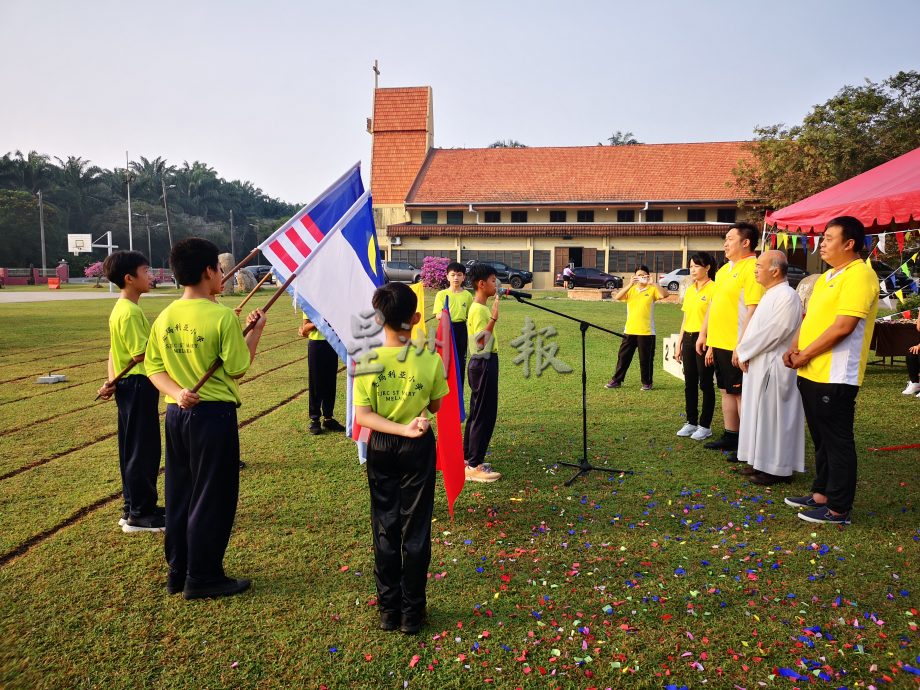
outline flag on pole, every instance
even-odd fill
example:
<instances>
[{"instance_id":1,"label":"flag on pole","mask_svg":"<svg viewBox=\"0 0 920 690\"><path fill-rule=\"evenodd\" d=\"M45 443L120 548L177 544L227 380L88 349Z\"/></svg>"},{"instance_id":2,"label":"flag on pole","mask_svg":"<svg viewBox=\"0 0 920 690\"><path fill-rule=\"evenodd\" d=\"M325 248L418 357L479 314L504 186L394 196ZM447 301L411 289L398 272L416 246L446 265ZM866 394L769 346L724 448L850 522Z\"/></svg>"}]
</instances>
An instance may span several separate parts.
<instances>
[{"instance_id":1,"label":"flag on pole","mask_svg":"<svg viewBox=\"0 0 920 690\"><path fill-rule=\"evenodd\" d=\"M447 301L445 303L437 329L437 348L444 364L449 390L448 394L442 399L441 406L437 414L437 468L441 471L451 519L454 514L454 502L461 492L465 482L465 462L461 430L462 392L460 388L459 365Z\"/></svg>"},{"instance_id":2,"label":"flag on pole","mask_svg":"<svg viewBox=\"0 0 920 690\"><path fill-rule=\"evenodd\" d=\"M283 281L296 271L317 247L324 237L353 205L364 192L360 171L360 163L357 163L311 203L305 206L279 228L268 238L259 245L259 249L272 265L277 276Z\"/></svg>"}]
</instances>

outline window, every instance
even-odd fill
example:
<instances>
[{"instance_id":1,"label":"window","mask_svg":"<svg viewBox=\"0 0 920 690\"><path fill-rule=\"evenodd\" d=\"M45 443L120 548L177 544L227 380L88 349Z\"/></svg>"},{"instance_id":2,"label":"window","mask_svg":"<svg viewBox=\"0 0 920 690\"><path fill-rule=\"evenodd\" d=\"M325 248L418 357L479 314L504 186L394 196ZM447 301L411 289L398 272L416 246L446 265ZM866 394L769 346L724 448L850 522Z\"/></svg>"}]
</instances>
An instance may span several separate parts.
<instances>
[{"instance_id":1,"label":"window","mask_svg":"<svg viewBox=\"0 0 920 690\"><path fill-rule=\"evenodd\" d=\"M391 248L391 264L404 263L407 265L400 267L408 269L408 263L416 268L421 269L424 262L424 258L429 256L443 258L447 258L452 261L456 259L456 250L403 250L395 248Z\"/></svg>"},{"instance_id":2,"label":"window","mask_svg":"<svg viewBox=\"0 0 920 690\"><path fill-rule=\"evenodd\" d=\"M463 225L463 212L458 210L448 210L446 213L446 223L449 225Z\"/></svg>"},{"instance_id":3,"label":"window","mask_svg":"<svg viewBox=\"0 0 920 690\"><path fill-rule=\"evenodd\" d=\"M551 251L547 250L534 250L533 255L533 272L548 272L552 269L550 267L551 257Z\"/></svg>"},{"instance_id":4,"label":"window","mask_svg":"<svg viewBox=\"0 0 920 690\"><path fill-rule=\"evenodd\" d=\"M594 223L594 210L578 210L577 215L577 222L582 223Z\"/></svg>"},{"instance_id":5,"label":"window","mask_svg":"<svg viewBox=\"0 0 920 690\"><path fill-rule=\"evenodd\" d=\"M421 224L426 225L432 225L437 224L438 220L438 211L421 211Z\"/></svg>"},{"instance_id":6,"label":"window","mask_svg":"<svg viewBox=\"0 0 920 690\"><path fill-rule=\"evenodd\" d=\"M721 208L717 210L717 221L721 223L732 223L736 222L736 209L732 208Z\"/></svg>"},{"instance_id":7,"label":"window","mask_svg":"<svg viewBox=\"0 0 920 690\"><path fill-rule=\"evenodd\" d=\"M635 222L635 210L630 209L628 210L617 210L617 223L630 223Z\"/></svg>"},{"instance_id":8,"label":"window","mask_svg":"<svg viewBox=\"0 0 920 690\"><path fill-rule=\"evenodd\" d=\"M567 211L563 210L550 210L550 223L563 223L567 222Z\"/></svg>"},{"instance_id":9,"label":"window","mask_svg":"<svg viewBox=\"0 0 920 690\"><path fill-rule=\"evenodd\" d=\"M608 257L608 269L610 273L632 273L638 264L643 264L649 267L651 272L664 273L683 267L682 260L683 256L681 251L650 251L641 250L635 251L626 251L610 250Z\"/></svg>"},{"instance_id":10,"label":"window","mask_svg":"<svg viewBox=\"0 0 920 690\"><path fill-rule=\"evenodd\" d=\"M706 222L706 209L688 209L687 214L687 222Z\"/></svg>"},{"instance_id":11,"label":"window","mask_svg":"<svg viewBox=\"0 0 920 690\"><path fill-rule=\"evenodd\" d=\"M658 223L663 222L663 209L650 209L645 212L645 222L652 223Z\"/></svg>"},{"instance_id":12,"label":"window","mask_svg":"<svg viewBox=\"0 0 920 690\"><path fill-rule=\"evenodd\" d=\"M461 261L464 263L473 260L486 263L495 262L500 262L517 269L529 270L529 250L461 250Z\"/></svg>"},{"instance_id":13,"label":"window","mask_svg":"<svg viewBox=\"0 0 920 690\"><path fill-rule=\"evenodd\" d=\"M527 223L527 211L511 211L511 223Z\"/></svg>"},{"instance_id":14,"label":"window","mask_svg":"<svg viewBox=\"0 0 920 690\"><path fill-rule=\"evenodd\" d=\"M501 211L484 211L484 217L483 222L488 223L501 223Z\"/></svg>"}]
</instances>

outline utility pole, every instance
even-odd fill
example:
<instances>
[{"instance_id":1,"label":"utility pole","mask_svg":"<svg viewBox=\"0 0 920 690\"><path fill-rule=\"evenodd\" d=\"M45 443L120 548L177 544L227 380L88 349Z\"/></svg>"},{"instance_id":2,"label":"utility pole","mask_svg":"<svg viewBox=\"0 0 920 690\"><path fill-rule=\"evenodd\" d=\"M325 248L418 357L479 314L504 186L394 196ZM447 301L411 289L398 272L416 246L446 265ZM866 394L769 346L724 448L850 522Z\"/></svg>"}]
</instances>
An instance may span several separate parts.
<instances>
[{"instance_id":1,"label":"utility pole","mask_svg":"<svg viewBox=\"0 0 920 690\"><path fill-rule=\"evenodd\" d=\"M230 235L231 249L231 253L233 257L234 266L236 262L235 251L234 228L233 216L233 212L231 208L230 213Z\"/></svg>"},{"instance_id":2,"label":"utility pole","mask_svg":"<svg viewBox=\"0 0 920 690\"><path fill-rule=\"evenodd\" d=\"M41 262L43 275L46 268L46 258L45 235L43 213L43 194L41 190L38 191L39 214L41 249Z\"/></svg>"},{"instance_id":3,"label":"utility pole","mask_svg":"<svg viewBox=\"0 0 920 690\"><path fill-rule=\"evenodd\" d=\"M166 222L170 251L172 250L173 246L169 217L167 199L167 195L165 183L165 179L161 176L161 186L162 190Z\"/></svg>"},{"instance_id":4,"label":"utility pole","mask_svg":"<svg viewBox=\"0 0 920 690\"><path fill-rule=\"evenodd\" d=\"M145 210L145 221L148 238L148 260L153 267L153 262L152 249L150 228L149 219L149 213Z\"/></svg>"},{"instance_id":5,"label":"utility pole","mask_svg":"<svg viewBox=\"0 0 920 690\"><path fill-rule=\"evenodd\" d=\"M125 173L127 189L128 220L129 242L129 250L133 250L132 210L131 207L130 182L129 157L127 149L126 152L126 168Z\"/></svg>"},{"instance_id":6,"label":"utility pole","mask_svg":"<svg viewBox=\"0 0 920 690\"><path fill-rule=\"evenodd\" d=\"M378 61L375 59L373 67L373 71L375 75L375 91L378 87L378 82L380 71L378 65Z\"/></svg>"}]
</instances>

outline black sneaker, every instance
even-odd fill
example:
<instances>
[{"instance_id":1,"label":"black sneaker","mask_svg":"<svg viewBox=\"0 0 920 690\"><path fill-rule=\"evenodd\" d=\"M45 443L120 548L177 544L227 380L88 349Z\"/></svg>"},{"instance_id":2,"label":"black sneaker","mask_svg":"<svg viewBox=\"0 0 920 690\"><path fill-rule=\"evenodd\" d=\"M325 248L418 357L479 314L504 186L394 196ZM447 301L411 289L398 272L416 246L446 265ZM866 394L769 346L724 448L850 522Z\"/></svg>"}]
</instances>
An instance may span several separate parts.
<instances>
[{"instance_id":1,"label":"black sneaker","mask_svg":"<svg viewBox=\"0 0 920 690\"><path fill-rule=\"evenodd\" d=\"M189 600L207 598L215 598L239 594L247 590L251 585L251 580L247 579L235 579L226 577L219 581L200 585L192 585L186 582L183 593L184 599Z\"/></svg>"},{"instance_id":2,"label":"black sneaker","mask_svg":"<svg viewBox=\"0 0 920 690\"><path fill-rule=\"evenodd\" d=\"M312 420L309 427L309 433L315 435L322 434L322 428L318 419Z\"/></svg>"},{"instance_id":3,"label":"black sneaker","mask_svg":"<svg viewBox=\"0 0 920 690\"><path fill-rule=\"evenodd\" d=\"M240 461L239 464L239 469L242 470L246 468L247 466L247 465L244 461Z\"/></svg>"},{"instance_id":4,"label":"black sneaker","mask_svg":"<svg viewBox=\"0 0 920 690\"><path fill-rule=\"evenodd\" d=\"M154 513L150 515L134 517L130 516L125 525L122 526L122 531L126 533L143 532L165 532L165 516Z\"/></svg>"},{"instance_id":5,"label":"black sneaker","mask_svg":"<svg viewBox=\"0 0 920 690\"><path fill-rule=\"evenodd\" d=\"M739 459L736 451L732 450L732 451L724 453L725 457L724 458L727 462L734 463L742 463L746 462Z\"/></svg>"},{"instance_id":6,"label":"black sneaker","mask_svg":"<svg viewBox=\"0 0 920 690\"><path fill-rule=\"evenodd\" d=\"M808 522L846 525L850 524L850 513L839 514L835 514L825 507L819 507L814 509L803 511L797 514L798 518Z\"/></svg>"},{"instance_id":7,"label":"black sneaker","mask_svg":"<svg viewBox=\"0 0 920 690\"><path fill-rule=\"evenodd\" d=\"M812 495L806 495L808 496L796 497L785 497L784 502L787 505L798 508L806 508L810 509L826 507L826 503L818 503L814 500Z\"/></svg>"},{"instance_id":8,"label":"black sneaker","mask_svg":"<svg viewBox=\"0 0 920 690\"><path fill-rule=\"evenodd\" d=\"M343 432L347 429L332 417L326 418L323 422L323 427L328 430L338 432Z\"/></svg>"},{"instance_id":9,"label":"black sneaker","mask_svg":"<svg viewBox=\"0 0 920 690\"><path fill-rule=\"evenodd\" d=\"M727 436L729 435L723 435L720 439L708 442L704 444L704 448L712 450L737 450L738 440L737 435Z\"/></svg>"},{"instance_id":10,"label":"black sneaker","mask_svg":"<svg viewBox=\"0 0 920 690\"><path fill-rule=\"evenodd\" d=\"M172 573L169 573L166 585L167 592L171 595L182 593L185 586L185 574Z\"/></svg>"},{"instance_id":11,"label":"black sneaker","mask_svg":"<svg viewBox=\"0 0 920 690\"><path fill-rule=\"evenodd\" d=\"M395 612L388 612L380 612L380 616L379 629L385 631L394 631L400 627L400 615Z\"/></svg>"}]
</instances>

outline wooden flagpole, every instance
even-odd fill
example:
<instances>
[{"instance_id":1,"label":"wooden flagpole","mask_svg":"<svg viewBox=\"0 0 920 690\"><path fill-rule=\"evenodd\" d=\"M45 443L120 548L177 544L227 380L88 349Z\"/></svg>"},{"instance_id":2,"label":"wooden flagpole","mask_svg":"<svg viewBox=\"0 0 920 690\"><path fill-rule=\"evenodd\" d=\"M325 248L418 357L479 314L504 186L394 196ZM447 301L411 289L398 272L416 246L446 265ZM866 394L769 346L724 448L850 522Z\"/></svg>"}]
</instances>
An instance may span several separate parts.
<instances>
[{"instance_id":1,"label":"wooden flagpole","mask_svg":"<svg viewBox=\"0 0 920 690\"><path fill-rule=\"evenodd\" d=\"M138 360L132 360L122 371L117 374L111 382L107 381L106 384L109 385L114 385L124 377L132 368L138 364ZM97 400L102 396L98 394L94 400Z\"/></svg>"},{"instance_id":2,"label":"wooden flagpole","mask_svg":"<svg viewBox=\"0 0 920 690\"><path fill-rule=\"evenodd\" d=\"M234 311L238 316L240 314L243 307L254 295L259 289L272 275L272 274L269 270L250 292L234 310Z\"/></svg>"},{"instance_id":3,"label":"wooden flagpole","mask_svg":"<svg viewBox=\"0 0 920 690\"><path fill-rule=\"evenodd\" d=\"M297 276L296 271L282 284L262 309L263 313L266 313ZM217 370L222 365L222 361L219 357L205 373L192 390L193 393L197 393L204 384ZM257 322L251 322L243 331L243 336L247 335L253 328Z\"/></svg>"},{"instance_id":4,"label":"wooden flagpole","mask_svg":"<svg viewBox=\"0 0 920 690\"><path fill-rule=\"evenodd\" d=\"M259 248L257 247L251 251L249 255L248 255L228 272L223 276L221 283L222 286L240 269L250 262L259 252Z\"/></svg>"}]
</instances>

